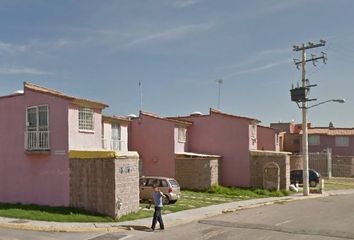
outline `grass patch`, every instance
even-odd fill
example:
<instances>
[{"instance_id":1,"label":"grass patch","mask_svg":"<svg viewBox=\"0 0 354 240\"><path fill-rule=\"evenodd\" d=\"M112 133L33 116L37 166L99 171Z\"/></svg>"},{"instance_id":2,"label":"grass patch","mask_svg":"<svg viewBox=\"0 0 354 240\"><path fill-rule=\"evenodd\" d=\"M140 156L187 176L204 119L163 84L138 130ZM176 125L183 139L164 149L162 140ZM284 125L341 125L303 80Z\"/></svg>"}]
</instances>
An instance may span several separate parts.
<instances>
[{"instance_id":1,"label":"grass patch","mask_svg":"<svg viewBox=\"0 0 354 240\"><path fill-rule=\"evenodd\" d=\"M206 192L211 193L215 193L224 195L241 197L246 198L250 198L271 197L278 197L287 196L290 194L289 192L284 190L280 191L271 191L263 189L243 188L225 187L218 185L214 185Z\"/></svg>"},{"instance_id":2,"label":"grass patch","mask_svg":"<svg viewBox=\"0 0 354 240\"><path fill-rule=\"evenodd\" d=\"M236 188L226 187L216 185L205 191L182 190L182 197L174 204L164 206L163 210L163 214L171 213L191 209L197 208L234 201L245 200L254 198L273 197L285 196L289 195L289 192L285 191L278 192L259 189ZM12 204L0 203L0 216L24 219L64 222L111 222L115 221L111 217L100 215L95 215L79 209L63 207L53 207L33 205ZM147 203L141 203L139 212L129 214L122 217L117 221L127 221L144 218L152 217L153 213L153 207L150 209L146 209Z\"/></svg>"},{"instance_id":3,"label":"grass patch","mask_svg":"<svg viewBox=\"0 0 354 240\"><path fill-rule=\"evenodd\" d=\"M235 201L245 200L254 198L275 197L287 196L291 193L287 191L271 191L260 189L238 188L225 187L216 185L205 191L182 190L182 195L181 199L174 204L167 205L163 207L163 214L197 208L224 203ZM143 203L144 204L140 204L141 210L136 213L129 214L124 216L117 221L126 221L138 219L145 217L152 217L153 209L149 211L145 208L148 205Z\"/></svg>"},{"instance_id":4,"label":"grass patch","mask_svg":"<svg viewBox=\"0 0 354 240\"><path fill-rule=\"evenodd\" d=\"M325 190L337 190L350 189L354 189L354 178L333 178L329 179L326 179L324 180Z\"/></svg>"},{"instance_id":5,"label":"grass patch","mask_svg":"<svg viewBox=\"0 0 354 240\"><path fill-rule=\"evenodd\" d=\"M112 218L102 215L94 215L83 210L74 208L64 207L55 207L32 205L15 204L5 203L0 203L0 216L6 217L10 217L22 219L40 220L45 221L68 222L105 222L112 221Z\"/></svg>"}]
</instances>

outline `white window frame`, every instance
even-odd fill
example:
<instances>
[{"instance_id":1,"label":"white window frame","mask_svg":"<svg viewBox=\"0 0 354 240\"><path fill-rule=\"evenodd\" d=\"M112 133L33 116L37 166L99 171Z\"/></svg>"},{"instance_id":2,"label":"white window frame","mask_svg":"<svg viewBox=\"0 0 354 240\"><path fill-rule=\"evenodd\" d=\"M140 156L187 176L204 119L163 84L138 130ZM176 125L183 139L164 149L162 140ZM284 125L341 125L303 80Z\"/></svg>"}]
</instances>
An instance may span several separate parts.
<instances>
[{"instance_id":1,"label":"white window frame","mask_svg":"<svg viewBox=\"0 0 354 240\"><path fill-rule=\"evenodd\" d=\"M316 134L312 134L314 135L308 135L308 144L311 146L319 146L321 144L320 135Z\"/></svg>"},{"instance_id":2,"label":"white window frame","mask_svg":"<svg viewBox=\"0 0 354 240\"><path fill-rule=\"evenodd\" d=\"M178 142L183 143L185 143L187 140L187 128L183 127L178 127Z\"/></svg>"},{"instance_id":3,"label":"white window frame","mask_svg":"<svg viewBox=\"0 0 354 240\"><path fill-rule=\"evenodd\" d=\"M31 106L27 107L25 112L26 116L25 129L25 149L28 150L49 150L50 148L49 121L50 123L49 116L49 105L47 104L41 104L43 105L39 105ZM36 124L35 128L30 128L29 126L28 111L31 109L36 109ZM44 125L40 126L39 115L39 109L42 107L46 107L46 125ZM32 138L35 143L34 144L38 147L29 146L28 141L30 140L27 138ZM39 146L41 141L47 142L44 144L48 147L43 147ZM32 144L33 146L33 141Z\"/></svg>"},{"instance_id":4,"label":"white window frame","mask_svg":"<svg viewBox=\"0 0 354 240\"><path fill-rule=\"evenodd\" d=\"M122 131L121 124L114 122L112 122L111 125L111 150L121 151L122 147Z\"/></svg>"},{"instance_id":5,"label":"white window frame","mask_svg":"<svg viewBox=\"0 0 354 240\"><path fill-rule=\"evenodd\" d=\"M349 145L349 137L347 136L336 136L335 139L335 146L338 147L348 147Z\"/></svg>"},{"instance_id":6,"label":"white window frame","mask_svg":"<svg viewBox=\"0 0 354 240\"><path fill-rule=\"evenodd\" d=\"M95 124L94 117L94 109L87 107L79 107L78 112L78 124L79 131L94 132L94 122ZM89 116L90 116L91 114L91 120Z\"/></svg>"}]
</instances>

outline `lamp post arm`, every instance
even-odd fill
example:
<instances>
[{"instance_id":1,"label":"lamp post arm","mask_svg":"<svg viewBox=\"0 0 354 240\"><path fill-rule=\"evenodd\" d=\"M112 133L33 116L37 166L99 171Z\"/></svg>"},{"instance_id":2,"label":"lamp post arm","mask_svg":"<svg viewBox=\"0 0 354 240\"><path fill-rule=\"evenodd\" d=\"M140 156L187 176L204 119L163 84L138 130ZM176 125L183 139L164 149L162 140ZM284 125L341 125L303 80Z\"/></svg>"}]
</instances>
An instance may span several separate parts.
<instances>
[{"instance_id":1,"label":"lamp post arm","mask_svg":"<svg viewBox=\"0 0 354 240\"><path fill-rule=\"evenodd\" d=\"M308 107L308 109L324 104L328 102L334 102L343 103L346 101L343 99L331 99L329 100L328 100L312 105Z\"/></svg>"}]
</instances>

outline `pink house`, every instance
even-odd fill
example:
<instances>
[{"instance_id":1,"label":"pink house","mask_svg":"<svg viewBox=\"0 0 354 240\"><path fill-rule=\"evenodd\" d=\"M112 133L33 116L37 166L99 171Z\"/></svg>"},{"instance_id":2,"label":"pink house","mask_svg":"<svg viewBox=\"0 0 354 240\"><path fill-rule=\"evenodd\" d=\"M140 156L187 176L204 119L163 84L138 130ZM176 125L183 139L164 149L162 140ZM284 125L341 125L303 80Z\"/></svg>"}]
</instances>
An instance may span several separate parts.
<instances>
[{"instance_id":1,"label":"pink house","mask_svg":"<svg viewBox=\"0 0 354 240\"><path fill-rule=\"evenodd\" d=\"M142 170L142 174L148 176L156 176L175 177L175 154L181 152L188 152L188 146L187 129L193 124L186 121L162 118L150 113L140 112L139 117L131 119L130 144L130 149L138 152L141 158Z\"/></svg>"},{"instance_id":2,"label":"pink house","mask_svg":"<svg viewBox=\"0 0 354 240\"><path fill-rule=\"evenodd\" d=\"M203 152L209 154L216 154L222 156L220 165L221 169L220 174L220 181L222 185L229 186L239 186L246 187L250 186L250 150L257 150L260 148L264 150L277 150L277 135L274 129L258 126L259 120L251 118L238 116L224 113L210 108L210 113L206 115L198 114L193 114L188 116L173 118L194 123L188 130L189 150L195 152Z\"/></svg>"},{"instance_id":3,"label":"pink house","mask_svg":"<svg viewBox=\"0 0 354 240\"><path fill-rule=\"evenodd\" d=\"M332 150L332 155L349 156L354 156L354 128L335 128L331 122L329 127L313 127L309 123L308 130L308 144L309 152L321 152L328 148ZM301 124L287 123L272 123L271 126L280 130L278 131L283 131L282 135L283 135L282 145L284 150L292 152L297 153L301 152L302 146L302 129Z\"/></svg>"},{"instance_id":4,"label":"pink house","mask_svg":"<svg viewBox=\"0 0 354 240\"><path fill-rule=\"evenodd\" d=\"M24 82L24 92L0 97L0 202L16 202L58 206L68 206L70 201L69 190L69 150L103 149L103 137L102 125L109 131L112 122L123 122L121 132L127 138L127 120L106 117L102 122L102 110L108 106L104 103L66 95L55 90ZM121 137L115 139L126 144L127 140ZM120 150L128 150L126 146ZM122 126L118 124L114 128Z\"/></svg>"},{"instance_id":5,"label":"pink house","mask_svg":"<svg viewBox=\"0 0 354 240\"><path fill-rule=\"evenodd\" d=\"M308 136L309 146L309 152L320 152L328 148L332 150L332 155L349 156L354 156L354 129L352 128L317 127L308 129L309 138ZM299 133L302 134L302 132Z\"/></svg>"},{"instance_id":6,"label":"pink house","mask_svg":"<svg viewBox=\"0 0 354 240\"><path fill-rule=\"evenodd\" d=\"M150 176L159 176L172 177L178 180L182 188L195 189L206 189L219 182L219 162L220 156L207 154L202 154L194 152L190 152L188 132L193 123L187 121L175 119L161 118L154 114L144 112L140 112L139 117L131 119L130 138L130 149L139 153L140 159L140 163L141 175Z\"/></svg>"},{"instance_id":7,"label":"pink house","mask_svg":"<svg viewBox=\"0 0 354 240\"><path fill-rule=\"evenodd\" d=\"M279 143L279 135L277 130L273 128L268 127L259 125L257 125L257 149L260 150L265 150L278 151L280 150Z\"/></svg>"}]
</instances>

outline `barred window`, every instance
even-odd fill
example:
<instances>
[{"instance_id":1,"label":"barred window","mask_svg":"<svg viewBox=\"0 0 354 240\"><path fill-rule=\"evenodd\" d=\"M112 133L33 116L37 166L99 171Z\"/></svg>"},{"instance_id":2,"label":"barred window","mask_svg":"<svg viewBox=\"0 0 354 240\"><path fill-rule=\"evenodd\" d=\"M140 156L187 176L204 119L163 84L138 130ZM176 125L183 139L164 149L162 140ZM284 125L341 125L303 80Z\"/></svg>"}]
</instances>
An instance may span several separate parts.
<instances>
[{"instance_id":1,"label":"barred window","mask_svg":"<svg viewBox=\"0 0 354 240\"><path fill-rule=\"evenodd\" d=\"M85 107L79 107L79 130L86 130L93 131L94 129L94 122L93 113L94 115L93 109Z\"/></svg>"}]
</instances>

